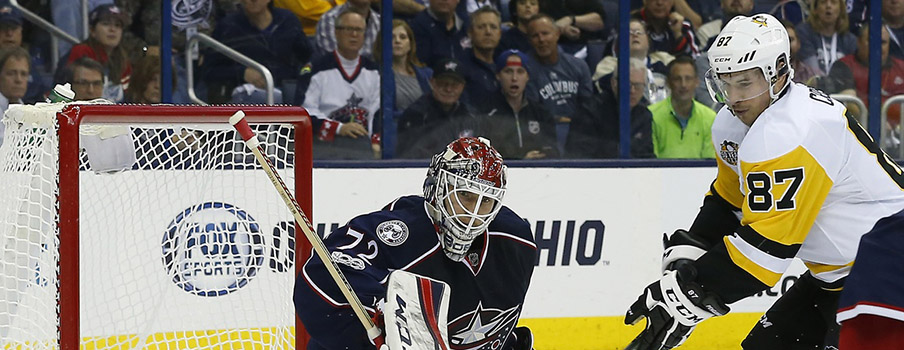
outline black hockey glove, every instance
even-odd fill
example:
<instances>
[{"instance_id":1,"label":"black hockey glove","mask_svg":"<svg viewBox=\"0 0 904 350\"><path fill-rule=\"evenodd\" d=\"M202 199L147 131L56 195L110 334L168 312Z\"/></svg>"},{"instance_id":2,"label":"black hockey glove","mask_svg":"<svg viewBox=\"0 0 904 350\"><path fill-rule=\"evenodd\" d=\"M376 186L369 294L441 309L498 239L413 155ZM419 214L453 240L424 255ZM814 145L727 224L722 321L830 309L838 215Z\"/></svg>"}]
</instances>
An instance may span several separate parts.
<instances>
[{"instance_id":1,"label":"black hockey glove","mask_svg":"<svg viewBox=\"0 0 904 350\"><path fill-rule=\"evenodd\" d=\"M664 250L662 260L662 273L671 270L676 270L678 266L695 261L709 249L709 244L699 236L691 233L683 229L677 229L670 237L663 233L663 244Z\"/></svg>"},{"instance_id":2,"label":"black hockey glove","mask_svg":"<svg viewBox=\"0 0 904 350\"><path fill-rule=\"evenodd\" d=\"M516 327L512 332L515 337L515 342L512 350L533 350L533 337L532 333L529 328L525 326Z\"/></svg>"},{"instance_id":3,"label":"black hockey glove","mask_svg":"<svg viewBox=\"0 0 904 350\"><path fill-rule=\"evenodd\" d=\"M723 315L729 312L729 307L722 302L719 297L714 294L705 292L698 284L693 282L696 272L691 264L680 266L679 271L667 271L661 279L645 288L643 293L627 312L624 324L636 324L642 317L647 319L646 327L625 350L650 350L671 349L682 344L694 329L697 324L710 317Z\"/></svg>"}]
</instances>

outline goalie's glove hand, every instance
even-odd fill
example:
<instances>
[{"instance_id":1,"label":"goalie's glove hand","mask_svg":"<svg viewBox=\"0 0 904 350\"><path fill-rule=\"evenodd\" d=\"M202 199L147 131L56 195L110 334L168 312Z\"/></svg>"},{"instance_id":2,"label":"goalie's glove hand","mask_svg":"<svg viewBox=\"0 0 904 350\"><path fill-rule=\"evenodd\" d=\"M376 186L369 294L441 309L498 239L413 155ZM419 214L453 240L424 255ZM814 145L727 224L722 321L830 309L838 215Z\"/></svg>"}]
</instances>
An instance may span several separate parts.
<instances>
[{"instance_id":1,"label":"goalie's glove hand","mask_svg":"<svg viewBox=\"0 0 904 350\"><path fill-rule=\"evenodd\" d=\"M729 312L729 307L723 303L717 295L705 292L697 283L693 282L696 276L696 272L692 265L684 265L677 271L667 271L661 280L653 283L647 287L639 298L626 313L625 324L636 324L642 317L647 319L646 327L625 350L650 350L671 349L682 344L694 329L697 324L710 317L723 315Z\"/></svg>"},{"instance_id":2,"label":"goalie's glove hand","mask_svg":"<svg viewBox=\"0 0 904 350\"><path fill-rule=\"evenodd\" d=\"M697 235L689 232L683 229L678 229L670 236L663 234L663 244L664 250L662 260L662 273L671 270L676 270L679 265L687 264L695 261L707 251L709 244L703 239Z\"/></svg>"},{"instance_id":3,"label":"goalie's glove hand","mask_svg":"<svg viewBox=\"0 0 904 350\"><path fill-rule=\"evenodd\" d=\"M515 340L513 350L533 350L533 337L532 333L529 328L525 326L517 327L512 331Z\"/></svg>"}]
</instances>

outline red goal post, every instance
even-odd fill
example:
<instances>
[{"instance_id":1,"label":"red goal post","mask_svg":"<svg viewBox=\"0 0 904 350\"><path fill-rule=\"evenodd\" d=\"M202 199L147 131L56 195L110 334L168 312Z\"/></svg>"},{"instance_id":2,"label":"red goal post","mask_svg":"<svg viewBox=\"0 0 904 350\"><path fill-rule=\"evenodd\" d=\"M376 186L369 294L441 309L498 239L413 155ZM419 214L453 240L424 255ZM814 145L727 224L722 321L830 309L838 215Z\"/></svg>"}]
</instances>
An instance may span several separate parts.
<instances>
[{"instance_id":1,"label":"red goal post","mask_svg":"<svg viewBox=\"0 0 904 350\"><path fill-rule=\"evenodd\" d=\"M160 341L191 348L220 347L229 342L240 344L279 344L289 329L271 326L272 317L255 303L269 301L270 293L284 294L288 276L294 285L294 277L310 254L310 244L299 236L289 248L290 234L282 221L293 222L291 214L281 205L271 238L252 217L273 214L271 209L246 210L229 202L245 200L248 207L272 199L279 204L279 196L273 189L244 182L267 181L265 174L246 162L232 142L244 148L240 138L232 132L227 119L238 110L243 110L250 124L271 132L273 153L269 157L284 157L282 164L302 209L310 217L312 213L312 138L310 118L304 108L287 106L206 106L69 104L56 114L58 145L58 263L57 267L59 343L61 349L76 349L90 340L95 349L116 339L134 338L119 346L141 346ZM169 279L164 283L130 282L131 270L104 272L95 277L93 267L85 277L85 265L118 265L107 261L99 261L93 256L110 254L91 250L84 226L100 227L129 214L110 213L109 217L96 213L107 209L86 210L82 203L97 201L113 208L132 205L128 200L113 202L118 195L98 194L99 199L91 199L95 192L85 192L85 180L96 185L91 191L101 192L107 187L137 195L134 203L190 201L177 209L140 209L152 219L125 219L126 225L108 224L120 231L142 231L144 226L153 226L152 234L161 233L164 237L162 247L152 245L153 254L134 247L146 244L125 239L118 243L118 235L107 234L98 246L115 246L113 255L122 254L133 257L148 255L152 263L136 261L134 266L161 265L147 268ZM94 173L86 160L92 158L80 146L80 139L84 140L87 126L106 128L127 127L134 142L136 163L121 170ZM218 298L231 303L248 299L250 306L224 306L222 314L208 315L213 308L147 321L126 319L129 313L142 314L187 310L186 305L210 303ZM85 302L120 286L107 287L108 280L121 280L130 288L142 290L150 285L174 296L158 296L159 292L134 300L135 291L110 295L112 305ZM172 324L174 319L186 319L186 328L165 332L150 330L130 331L119 324L148 322L159 328L161 324ZM307 341L306 332L290 306L295 332L294 346L303 348ZM201 181L186 188L165 189L172 183L182 181L171 174L183 174ZM85 324L108 316L118 324L91 326L98 335L83 335ZM294 273L276 273L282 265L274 255L283 259L293 255ZM240 322L260 322L260 326L235 326L226 318L234 318ZM158 174L163 177L144 186L132 178L153 178ZM215 329L199 329L197 324L205 322L204 317L216 324ZM36 281L19 281L19 288L27 292ZM230 191L261 195L256 199L247 199ZM232 222L222 222L222 213L235 214ZM145 192L163 192L161 197L143 198ZM99 223L85 218L86 212L101 218ZM188 300L169 305L167 298ZM166 136L147 137L160 131L167 130ZM219 173L239 174L224 180ZM184 163L172 161L185 152ZM18 141L29 143L34 136L27 136ZM19 317L29 313L20 305ZM192 195L194 187L200 187L204 190ZM289 305L293 286L288 285ZM93 311L102 304L106 311ZM118 185L119 177L128 185ZM157 227L169 219L170 225ZM17 332L13 325L6 331ZM151 306L134 306L148 302ZM205 218L188 219L193 215Z\"/></svg>"}]
</instances>

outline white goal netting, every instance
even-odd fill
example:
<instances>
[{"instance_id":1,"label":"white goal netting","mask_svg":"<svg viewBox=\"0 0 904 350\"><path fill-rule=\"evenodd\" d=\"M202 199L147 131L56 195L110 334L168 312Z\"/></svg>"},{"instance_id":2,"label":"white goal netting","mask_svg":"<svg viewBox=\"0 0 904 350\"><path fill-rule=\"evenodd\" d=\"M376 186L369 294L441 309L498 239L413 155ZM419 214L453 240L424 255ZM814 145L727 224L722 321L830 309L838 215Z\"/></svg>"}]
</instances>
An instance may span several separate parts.
<instances>
[{"instance_id":1,"label":"white goal netting","mask_svg":"<svg viewBox=\"0 0 904 350\"><path fill-rule=\"evenodd\" d=\"M5 131L0 149L0 349L59 349L61 328L78 326L81 349L294 349L295 314L292 299L295 263L294 225L292 217L249 152L228 124L175 124L130 116L130 106L114 107L129 124L81 125L79 172L60 175L60 152L74 146L60 143L57 118L61 105L11 107L3 120ZM272 123L254 125L283 178L293 191L296 176L293 125ZM60 285L60 234L78 232L78 286ZM60 299L78 287L78 323L60 321ZM78 184L78 201L60 202L60 189ZM78 218L61 216L60 209L78 206ZM181 107L159 106L178 114ZM197 113L202 108L186 108L184 113Z\"/></svg>"}]
</instances>

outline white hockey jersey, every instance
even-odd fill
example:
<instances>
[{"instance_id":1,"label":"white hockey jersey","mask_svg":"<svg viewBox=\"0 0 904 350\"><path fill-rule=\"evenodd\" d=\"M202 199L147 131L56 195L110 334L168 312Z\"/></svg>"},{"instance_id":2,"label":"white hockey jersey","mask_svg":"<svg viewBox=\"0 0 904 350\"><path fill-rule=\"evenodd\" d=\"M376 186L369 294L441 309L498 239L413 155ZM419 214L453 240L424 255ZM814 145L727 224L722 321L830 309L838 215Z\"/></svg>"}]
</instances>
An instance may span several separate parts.
<instances>
[{"instance_id":1,"label":"white hockey jersey","mask_svg":"<svg viewBox=\"0 0 904 350\"><path fill-rule=\"evenodd\" d=\"M717 193L734 206L742 209L741 228L723 239L733 262L767 285L775 285L794 257L802 259L815 277L826 282L835 282L847 275L854 261L861 236L870 230L878 220L904 209L904 177L900 168L880 150L876 143L853 118L846 117L844 105L815 89L799 84L791 84L786 95L764 111L749 128L723 106L712 127L713 143L719 154L717 178L713 185Z\"/></svg>"}]
</instances>

